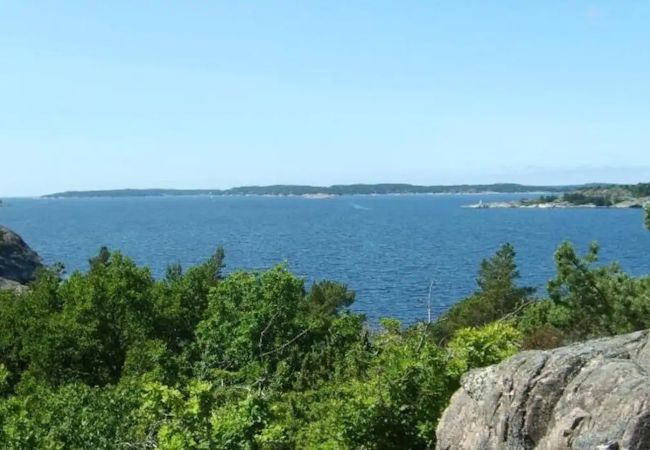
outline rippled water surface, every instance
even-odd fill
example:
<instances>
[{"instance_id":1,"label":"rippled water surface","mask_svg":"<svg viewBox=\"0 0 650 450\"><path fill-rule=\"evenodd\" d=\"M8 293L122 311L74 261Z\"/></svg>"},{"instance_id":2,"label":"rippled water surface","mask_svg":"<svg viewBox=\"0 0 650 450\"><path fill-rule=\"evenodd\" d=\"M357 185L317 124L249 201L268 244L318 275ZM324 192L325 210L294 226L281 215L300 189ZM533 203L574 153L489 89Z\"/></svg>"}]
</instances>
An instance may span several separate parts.
<instances>
[{"instance_id":1,"label":"rippled water surface","mask_svg":"<svg viewBox=\"0 0 650 450\"><path fill-rule=\"evenodd\" d=\"M149 265L158 277L169 263L179 262L184 266L195 264L208 257L217 245L225 246L228 270L243 268L261 269L285 261L291 269L308 280L331 279L345 282L357 292L356 310L364 312L372 319L384 316L395 316L409 322L426 317L425 303L430 281L434 280L434 302L437 313L474 290L479 260L490 256L503 242L515 244L522 281L542 289L553 272L553 252L562 240L571 240L583 251L591 240L599 241L603 261L618 260L625 270L638 274L650 273L650 232L643 230L641 210L595 209L535 210L463 209L461 205L483 201L517 198L521 196L494 195L424 196L349 196L326 200L262 197L192 197L42 200L13 199L0 209L0 223L17 231L48 263L63 262L69 271L86 268L88 259L103 245L123 251L139 263Z\"/></svg>"}]
</instances>

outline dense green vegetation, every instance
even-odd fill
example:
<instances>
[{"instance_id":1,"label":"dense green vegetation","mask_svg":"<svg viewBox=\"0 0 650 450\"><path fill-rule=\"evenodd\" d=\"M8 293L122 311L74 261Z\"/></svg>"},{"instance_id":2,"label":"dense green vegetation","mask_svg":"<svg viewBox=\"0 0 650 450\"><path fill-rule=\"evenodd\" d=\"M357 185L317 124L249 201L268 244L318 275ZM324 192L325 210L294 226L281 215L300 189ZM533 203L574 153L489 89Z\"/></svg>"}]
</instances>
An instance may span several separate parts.
<instances>
[{"instance_id":1,"label":"dense green vegetation","mask_svg":"<svg viewBox=\"0 0 650 450\"><path fill-rule=\"evenodd\" d=\"M639 183L634 185L597 185L582 187L574 191L563 194L561 200L574 205L593 205L601 207L607 207L626 200L632 200L643 199L650 196L650 183ZM545 202L543 196L538 202Z\"/></svg>"},{"instance_id":2,"label":"dense green vegetation","mask_svg":"<svg viewBox=\"0 0 650 450\"><path fill-rule=\"evenodd\" d=\"M388 184L363 184L320 186L291 185L253 186L237 187L223 190L217 189L198 189L186 190L164 189L126 189L95 191L72 191L57 193L44 196L48 198L103 197L163 196L214 195L309 195L321 194L334 195L375 194L379 195L384 194L480 193L491 192L509 193L532 192L562 192L576 188L579 186L530 186L511 183L506 183L475 185L440 185L426 186L407 184L386 183Z\"/></svg>"},{"instance_id":3,"label":"dense green vegetation","mask_svg":"<svg viewBox=\"0 0 650 450\"><path fill-rule=\"evenodd\" d=\"M639 183L635 185L627 185L627 187L630 191L634 195L638 197L650 197L650 183Z\"/></svg>"},{"instance_id":4,"label":"dense green vegetation","mask_svg":"<svg viewBox=\"0 0 650 450\"><path fill-rule=\"evenodd\" d=\"M611 206L621 200L617 197L601 193L593 194L578 192L572 192L570 193L565 193L562 198L565 201L575 205L583 205L592 204L600 207L607 206Z\"/></svg>"},{"instance_id":5,"label":"dense green vegetation","mask_svg":"<svg viewBox=\"0 0 650 450\"><path fill-rule=\"evenodd\" d=\"M437 421L465 371L498 362L522 348L549 348L580 339L650 328L650 277L635 278L623 273L617 265L598 265L598 249L595 245L582 257L567 243L560 245L555 257L557 272L548 285L549 298L535 298L533 289L518 286L514 247L506 244L480 266L476 292L433 322L404 327L395 319L383 319L377 328L370 328L361 315L348 311L355 295L342 284L323 280L308 287L282 265L261 273L239 272L223 275L224 254L220 249L207 262L186 271L171 265L164 279L155 280L147 268L139 267L122 254L103 249L90 262L88 271L63 277L61 267L43 271L26 294L0 293L0 447L10 449L40 448L289 449L425 449L434 446Z\"/></svg>"}]
</instances>

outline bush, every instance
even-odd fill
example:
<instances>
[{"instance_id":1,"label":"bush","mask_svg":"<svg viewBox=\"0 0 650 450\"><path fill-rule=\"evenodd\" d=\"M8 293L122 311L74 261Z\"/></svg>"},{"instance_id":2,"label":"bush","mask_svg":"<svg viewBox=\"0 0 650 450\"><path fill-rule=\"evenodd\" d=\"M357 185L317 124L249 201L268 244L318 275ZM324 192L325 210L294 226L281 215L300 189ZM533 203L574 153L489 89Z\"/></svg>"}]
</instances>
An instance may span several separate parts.
<instances>
[{"instance_id":1,"label":"bush","mask_svg":"<svg viewBox=\"0 0 650 450\"><path fill-rule=\"evenodd\" d=\"M450 366L450 373L458 378L470 369L492 365L516 353L521 346L522 333L511 324L496 322L479 328L467 328L457 331L448 346L451 357Z\"/></svg>"}]
</instances>

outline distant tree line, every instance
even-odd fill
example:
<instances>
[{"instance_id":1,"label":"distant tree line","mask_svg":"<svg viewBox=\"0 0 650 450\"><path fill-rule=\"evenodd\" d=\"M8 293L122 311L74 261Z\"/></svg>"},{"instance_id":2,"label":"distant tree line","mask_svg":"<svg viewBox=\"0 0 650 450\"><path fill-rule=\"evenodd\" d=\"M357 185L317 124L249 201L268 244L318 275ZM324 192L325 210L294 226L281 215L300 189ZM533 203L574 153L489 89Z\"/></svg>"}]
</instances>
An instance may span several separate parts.
<instances>
[{"instance_id":1,"label":"distant tree line","mask_svg":"<svg viewBox=\"0 0 650 450\"><path fill-rule=\"evenodd\" d=\"M638 183L640 184L626 186L635 196L642 197L650 197L650 183Z\"/></svg>"},{"instance_id":2,"label":"distant tree line","mask_svg":"<svg viewBox=\"0 0 650 450\"><path fill-rule=\"evenodd\" d=\"M592 204L596 206L602 207L611 206L619 200L608 195L592 194L587 194L579 192L573 192L571 193L565 193L563 196L563 200L570 203L574 205L583 205Z\"/></svg>"},{"instance_id":3,"label":"distant tree line","mask_svg":"<svg viewBox=\"0 0 650 450\"><path fill-rule=\"evenodd\" d=\"M162 189L127 189L92 191L69 191L47 195L44 197L53 198L112 197L154 196L221 195L313 195L317 194L342 195L421 194L466 193L483 193L487 192L510 193L535 192L562 192L577 188L568 186L531 186L509 183L472 185L440 185L426 186L407 184L361 184L322 186L296 185L244 186L222 190L218 189L202 189L186 190Z\"/></svg>"}]
</instances>

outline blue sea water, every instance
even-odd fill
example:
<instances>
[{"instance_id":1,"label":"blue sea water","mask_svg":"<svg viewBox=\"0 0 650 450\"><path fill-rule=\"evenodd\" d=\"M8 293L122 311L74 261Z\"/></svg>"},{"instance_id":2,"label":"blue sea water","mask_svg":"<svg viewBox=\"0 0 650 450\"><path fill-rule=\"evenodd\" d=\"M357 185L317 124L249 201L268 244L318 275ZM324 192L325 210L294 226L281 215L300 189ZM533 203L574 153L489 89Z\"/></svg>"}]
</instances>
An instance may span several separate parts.
<instances>
[{"instance_id":1,"label":"blue sea water","mask_svg":"<svg viewBox=\"0 0 650 450\"><path fill-rule=\"evenodd\" d=\"M515 199L521 195L474 195L345 196L326 200L271 197L177 197L66 199L9 199L0 210L0 223L15 230L49 263L63 262L68 271L87 269L87 261L103 245L120 250L138 263L150 266L155 276L160 276L168 263L179 262L185 267L204 261L219 244L225 247L228 270L266 268L285 261L290 269L310 282L317 279L331 279L347 283L358 294L353 309L366 313L372 321L384 316L398 317L407 323L426 318L426 298L433 279L433 307L437 314L473 291L480 261L490 256L505 242L511 242L517 250L522 283L538 287L542 293L548 280L554 274L553 253L562 240L571 240L582 251L593 241L599 242L603 261L619 261L624 269L637 275L650 273L650 232L643 230L641 210L589 209L463 209L461 205L484 201Z\"/></svg>"}]
</instances>

